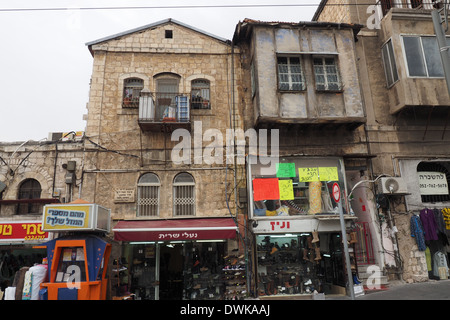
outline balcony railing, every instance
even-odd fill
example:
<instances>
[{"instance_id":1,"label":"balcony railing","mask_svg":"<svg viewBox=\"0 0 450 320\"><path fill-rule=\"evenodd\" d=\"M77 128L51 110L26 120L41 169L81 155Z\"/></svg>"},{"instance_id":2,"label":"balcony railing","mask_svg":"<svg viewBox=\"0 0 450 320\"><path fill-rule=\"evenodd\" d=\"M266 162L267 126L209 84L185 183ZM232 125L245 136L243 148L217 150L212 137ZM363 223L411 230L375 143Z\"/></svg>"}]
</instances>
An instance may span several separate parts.
<instances>
[{"instance_id":1,"label":"balcony railing","mask_svg":"<svg viewBox=\"0 0 450 320\"><path fill-rule=\"evenodd\" d=\"M190 108L188 95L177 93L161 93L163 92L150 93L142 92L139 101L139 117L138 122L142 130L147 131L171 131L180 128L190 129Z\"/></svg>"},{"instance_id":2,"label":"balcony railing","mask_svg":"<svg viewBox=\"0 0 450 320\"><path fill-rule=\"evenodd\" d=\"M424 9L431 10L434 8L438 8L442 2L442 0L408 0L404 1L394 0L378 0L377 3L378 12L380 19L388 13L391 8L401 8L420 9Z\"/></svg>"}]
</instances>

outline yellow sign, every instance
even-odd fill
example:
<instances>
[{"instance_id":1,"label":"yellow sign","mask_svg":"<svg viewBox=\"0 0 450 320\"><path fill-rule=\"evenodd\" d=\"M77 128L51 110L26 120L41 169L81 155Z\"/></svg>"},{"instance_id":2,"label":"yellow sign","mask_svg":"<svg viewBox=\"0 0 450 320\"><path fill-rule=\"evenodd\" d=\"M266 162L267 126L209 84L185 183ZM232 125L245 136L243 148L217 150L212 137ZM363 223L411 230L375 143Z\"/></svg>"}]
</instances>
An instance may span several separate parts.
<instances>
[{"instance_id":1,"label":"yellow sign","mask_svg":"<svg viewBox=\"0 0 450 320\"><path fill-rule=\"evenodd\" d=\"M278 181L279 185L280 200L294 200L294 198L293 185L292 180L280 180Z\"/></svg>"},{"instance_id":2,"label":"yellow sign","mask_svg":"<svg viewBox=\"0 0 450 320\"><path fill-rule=\"evenodd\" d=\"M311 167L307 168L298 168L299 176L299 182L306 182L319 181L319 172L317 167Z\"/></svg>"},{"instance_id":3,"label":"yellow sign","mask_svg":"<svg viewBox=\"0 0 450 320\"><path fill-rule=\"evenodd\" d=\"M339 180L338 176L338 172L337 167L319 167L319 173L320 181L337 181Z\"/></svg>"},{"instance_id":4,"label":"yellow sign","mask_svg":"<svg viewBox=\"0 0 450 320\"><path fill-rule=\"evenodd\" d=\"M299 182L303 182L324 181L339 181L338 175L338 171L337 167L311 167L307 168L298 168L299 176Z\"/></svg>"},{"instance_id":5,"label":"yellow sign","mask_svg":"<svg viewBox=\"0 0 450 320\"><path fill-rule=\"evenodd\" d=\"M44 230L58 230L65 229L63 230L85 229L89 228L89 218L91 206L89 205L78 205L76 206L72 205L60 206L46 206L44 210L43 225Z\"/></svg>"}]
</instances>

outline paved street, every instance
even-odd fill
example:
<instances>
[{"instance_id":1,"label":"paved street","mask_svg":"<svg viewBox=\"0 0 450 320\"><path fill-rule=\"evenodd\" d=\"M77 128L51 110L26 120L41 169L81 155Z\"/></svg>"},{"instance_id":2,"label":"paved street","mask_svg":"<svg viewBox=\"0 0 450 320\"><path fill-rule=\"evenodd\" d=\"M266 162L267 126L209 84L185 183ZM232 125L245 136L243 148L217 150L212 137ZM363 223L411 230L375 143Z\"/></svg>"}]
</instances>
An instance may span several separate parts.
<instances>
[{"instance_id":1,"label":"paved street","mask_svg":"<svg viewBox=\"0 0 450 320\"><path fill-rule=\"evenodd\" d=\"M450 300L450 280L443 280L435 281L431 280L427 282L408 284L392 284L389 289L382 291L371 293L356 297L355 300ZM347 299L345 296L343 299Z\"/></svg>"}]
</instances>

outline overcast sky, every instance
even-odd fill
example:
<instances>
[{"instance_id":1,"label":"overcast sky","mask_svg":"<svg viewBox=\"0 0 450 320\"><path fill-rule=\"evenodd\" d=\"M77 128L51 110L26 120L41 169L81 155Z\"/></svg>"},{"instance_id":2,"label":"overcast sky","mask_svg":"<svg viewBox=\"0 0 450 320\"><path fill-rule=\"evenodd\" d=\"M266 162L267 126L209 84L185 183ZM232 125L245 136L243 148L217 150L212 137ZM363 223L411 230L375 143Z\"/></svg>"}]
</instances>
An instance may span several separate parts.
<instances>
[{"instance_id":1,"label":"overcast sky","mask_svg":"<svg viewBox=\"0 0 450 320\"><path fill-rule=\"evenodd\" d=\"M0 105L0 142L8 142L46 139L49 132L84 131L86 123L82 119L85 113L89 95L89 81L91 76L93 59L85 44L91 41L159 21L170 17L189 25L227 39L232 39L236 24L246 18L268 21L284 21L289 22L310 21L320 0L203 0L105 0L73 1L55 0L51 1L21 0L10 1L0 0L0 68L1 72L0 83L1 100ZM136 9L110 9L113 7L148 7ZM224 7L189 8L180 6L220 6ZM91 11L85 8L98 8Z\"/></svg>"}]
</instances>

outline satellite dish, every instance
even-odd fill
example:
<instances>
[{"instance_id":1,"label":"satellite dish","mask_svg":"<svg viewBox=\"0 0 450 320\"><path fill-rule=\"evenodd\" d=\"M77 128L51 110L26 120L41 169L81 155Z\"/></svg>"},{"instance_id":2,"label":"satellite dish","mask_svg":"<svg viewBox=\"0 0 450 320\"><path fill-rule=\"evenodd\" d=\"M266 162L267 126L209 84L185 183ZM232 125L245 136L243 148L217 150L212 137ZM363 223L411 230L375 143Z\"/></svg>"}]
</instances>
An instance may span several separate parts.
<instances>
[{"instance_id":1,"label":"satellite dish","mask_svg":"<svg viewBox=\"0 0 450 320\"><path fill-rule=\"evenodd\" d=\"M385 189L389 191L390 193L394 193L398 191L399 189L399 184L397 180L392 178L387 178L385 182Z\"/></svg>"}]
</instances>

